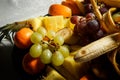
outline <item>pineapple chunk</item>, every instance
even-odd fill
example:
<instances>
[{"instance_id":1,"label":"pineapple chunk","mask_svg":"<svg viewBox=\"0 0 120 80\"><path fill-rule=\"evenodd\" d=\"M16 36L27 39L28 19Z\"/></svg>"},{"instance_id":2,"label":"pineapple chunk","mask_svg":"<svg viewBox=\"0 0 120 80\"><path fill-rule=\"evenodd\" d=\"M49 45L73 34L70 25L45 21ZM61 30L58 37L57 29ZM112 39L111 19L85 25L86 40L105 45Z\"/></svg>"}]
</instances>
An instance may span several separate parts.
<instances>
[{"instance_id":1,"label":"pineapple chunk","mask_svg":"<svg viewBox=\"0 0 120 80\"><path fill-rule=\"evenodd\" d=\"M31 26L35 32L40 26L43 26L43 22L41 21L45 18L43 17L35 17L37 18L32 18L27 20L30 25L31 23Z\"/></svg>"},{"instance_id":2,"label":"pineapple chunk","mask_svg":"<svg viewBox=\"0 0 120 80\"><path fill-rule=\"evenodd\" d=\"M68 18L68 21L66 27L70 27L73 31L75 24L71 23L70 18Z\"/></svg>"},{"instance_id":3,"label":"pineapple chunk","mask_svg":"<svg viewBox=\"0 0 120 80\"><path fill-rule=\"evenodd\" d=\"M44 79L41 80L66 80L63 76L56 71L56 70L49 66L47 66L46 71L47 74L46 75L44 78Z\"/></svg>"},{"instance_id":4,"label":"pineapple chunk","mask_svg":"<svg viewBox=\"0 0 120 80\"><path fill-rule=\"evenodd\" d=\"M62 16L46 16L43 21L44 23L44 27L48 30L52 30L56 32L61 29L65 27L64 24L64 17Z\"/></svg>"},{"instance_id":5,"label":"pineapple chunk","mask_svg":"<svg viewBox=\"0 0 120 80\"><path fill-rule=\"evenodd\" d=\"M53 66L56 70L68 80L79 80L80 78L81 77L87 73L89 69L90 68L89 63L79 63L75 62L74 58L72 57L74 56L70 56L66 58L65 59L65 60L63 64L64 65L58 66Z\"/></svg>"}]
</instances>

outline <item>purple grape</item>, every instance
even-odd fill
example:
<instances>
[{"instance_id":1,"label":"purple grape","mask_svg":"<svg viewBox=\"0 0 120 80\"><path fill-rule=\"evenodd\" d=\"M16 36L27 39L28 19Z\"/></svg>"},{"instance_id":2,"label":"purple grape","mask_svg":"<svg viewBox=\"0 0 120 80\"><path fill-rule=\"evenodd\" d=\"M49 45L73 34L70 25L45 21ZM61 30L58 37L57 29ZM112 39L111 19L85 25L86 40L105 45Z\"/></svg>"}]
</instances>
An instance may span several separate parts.
<instances>
[{"instance_id":1,"label":"purple grape","mask_svg":"<svg viewBox=\"0 0 120 80\"><path fill-rule=\"evenodd\" d=\"M88 3L90 4L85 4L85 12L88 13L93 12L92 4Z\"/></svg>"},{"instance_id":2,"label":"purple grape","mask_svg":"<svg viewBox=\"0 0 120 80\"><path fill-rule=\"evenodd\" d=\"M78 16L72 16L70 19L71 23L76 24L78 24L80 20L80 17Z\"/></svg>"},{"instance_id":3,"label":"purple grape","mask_svg":"<svg viewBox=\"0 0 120 80\"><path fill-rule=\"evenodd\" d=\"M101 38L105 36L105 33L100 29L97 33L93 35L93 39L96 40Z\"/></svg>"},{"instance_id":4,"label":"purple grape","mask_svg":"<svg viewBox=\"0 0 120 80\"><path fill-rule=\"evenodd\" d=\"M99 9L101 13L102 14L103 14L109 10L105 7L103 7Z\"/></svg>"},{"instance_id":5,"label":"purple grape","mask_svg":"<svg viewBox=\"0 0 120 80\"><path fill-rule=\"evenodd\" d=\"M91 19L95 19L95 14L91 12L87 14L86 17L87 20Z\"/></svg>"},{"instance_id":6,"label":"purple grape","mask_svg":"<svg viewBox=\"0 0 120 80\"><path fill-rule=\"evenodd\" d=\"M99 31L100 27L99 24L97 20L93 19L94 20L90 20L87 22L87 26L85 28L87 34L95 34Z\"/></svg>"},{"instance_id":7,"label":"purple grape","mask_svg":"<svg viewBox=\"0 0 120 80\"><path fill-rule=\"evenodd\" d=\"M74 33L80 36L82 36L86 34L85 28L87 24L86 25L86 21L83 21L75 25L74 29Z\"/></svg>"},{"instance_id":8,"label":"purple grape","mask_svg":"<svg viewBox=\"0 0 120 80\"><path fill-rule=\"evenodd\" d=\"M77 43L81 46L84 46L90 43L91 42L88 36L81 36L79 42Z\"/></svg>"},{"instance_id":9,"label":"purple grape","mask_svg":"<svg viewBox=\"0 0 120 80\"><path fill-rule=\"evenodd\" d=\"M90 0L84 0L85 5L86 4L90 3Z\"/></svg>"}]
</instances>

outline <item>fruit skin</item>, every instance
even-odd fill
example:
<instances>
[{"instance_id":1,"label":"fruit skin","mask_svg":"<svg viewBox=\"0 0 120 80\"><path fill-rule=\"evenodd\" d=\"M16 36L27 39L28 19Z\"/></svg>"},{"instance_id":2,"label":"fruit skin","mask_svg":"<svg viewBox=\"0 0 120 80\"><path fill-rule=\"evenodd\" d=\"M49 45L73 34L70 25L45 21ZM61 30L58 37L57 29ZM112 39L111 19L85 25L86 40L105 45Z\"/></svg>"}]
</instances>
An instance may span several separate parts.
<instances>
[{"instance_id":1,"label":"fruit skin","mask_svg":"<svg viewBox=\"0 0 120 80\"><path fill-rule=\"evenodd\" d=\"M70 8L72 11L72 15L80 15L81 14L79 9L78 6L77 6L75 1L62 1L61 4L66 6Z\"/></svg>"},{"instance_id":2,"label":"fruit skin","mask_svg":"<svg viewBox=\"0 0 120 80\"><path fill-rule=\"evenodd\" d=\"M120 0L98 0L98 2L102 2L106 4L107 5L114 7L116 7L120 8Z\"/></svg>"},{"instance_id":3,"label":"fruit skin","mask_svg":"<svg viewBox=\"0 0 120 80\"><path fill-rule=\"evenodd\" d=\"M45 66L40 60L40 58L32 58L29 53L28 53L24 55L22 62L22 66L25 72L31 75L34 75L39 73L43 71L42 70L46 67Z\"/></svg>"},{"instance_id":4,"label":"fruit skin","mask_svg":"<svg viewBox=\"0 0 120 80\"><path fill-rule=\"evenodd\" d=\"M21 29L15 33L14 40L15 45L19 48L24 49L25 49L31 46L32 42L30 40L30 36L32 35L33 31L29 28L23 28Z\"/></svg>"},{"instance_id":5,"label":"fruit skin","mask_svg":"<svg viewBox=\"0 0 120 80\"><path fill-rule=\"evenodd\" d=\"M51 16L63 15L65 17L70 17L72 14L72 12L70 8L66 6L59 4L52 4L49 8L48 14L53 15Z\"/></svg>"}]
</instances>

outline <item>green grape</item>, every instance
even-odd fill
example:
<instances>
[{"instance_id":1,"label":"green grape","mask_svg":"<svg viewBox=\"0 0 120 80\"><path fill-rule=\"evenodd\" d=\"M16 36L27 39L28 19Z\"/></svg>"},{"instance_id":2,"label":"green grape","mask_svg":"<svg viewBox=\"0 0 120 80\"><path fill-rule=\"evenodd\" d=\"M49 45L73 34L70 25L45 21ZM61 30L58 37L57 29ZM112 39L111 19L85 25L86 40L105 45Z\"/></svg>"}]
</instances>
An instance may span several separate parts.
<instances>
[{"instance_id":1,"label":"green grape","mask_svg":"<svg viewBox=\"0 0 120 80\"><path fill-rule=\"evenodd\" d=\"M30 49L30 52L29 52L32 57L35 58L40 56L42 52L42 46L39 44L33 44Z\"/></svg>"},{"instance_id":2,"label":"green grape","mask_svg":"<svg viewBox=\"0 0 120 80\"><path fill-rule=\"evenodd\" d=\"M53 39L55 35L55 32L51 30L50 29L47 33L47 37L51 39Z\"/></svg>"},{"instance_id":3,"label":"green grape","mask_svg":"<svg viewBox=\"0 0 120 80\"><path fill-rule=\"evenodd\" d=\"M43 38L43 37L40 33L36 32L34 32L31 36L30 38L32 43L40 43Z\"/></svg>"},{"instance_id":4,"label":"green grape","mask_svg":"<svg viewBox=\"0 0 120 80\"><path fill-rule=\"evenodd\" d=\"M43 50L48 48L48 44L43 43L42 45L41 43L42 47Z\"/></svg>"},{"instance_id":5,"label":"green grape","mask_svg":"<svg viewBox=\"0 0 120 80\"><path fill-rule=\"evenodd\" d=\"M60 51L55 51L57 52L53 53L52 58L52 64L56 66L58 66L62 65L64 61L64 57Z\"/></svg>"},{"instance_id":6,"label":"green grape","mask_svg":"<svg viewBox=\"0 0 120 80\"><path fill-rule=\"evenodd\" d=\"M62 36L58 35L56 35L53 39L56 44L63 45L64 43L64 38Z\"/></svg>"},{"instance_id":7,"label":"green grape","mask_svg":"<svg viewBox=\"0 0 120 80\"><path fill-rule=\"evenodd\" d=\"M64 57L65 58L69 56L69 52L70 53L68 48L66 47L68 46L59 46L61 47L57 50L61 52Z\"/></svg>"},{"instance_id":8,"label":"green grape","mask_svg":"<svg viewBox=\"0 0 120 80\"><path fill-rule=\"evenodd\" d=\"M42 63L47 64L51 63L52 53L49 49L45 49L40 56L40 58L42 62Z\"/></svg>"},{"instance_id":9,"label":"green grape","mask_svg":"<svg viewBox=\"0 0 120 80\"><path fill-rule=\"evenodd\" d=\"M47 32L45 28L43 27L39 27L37 30L38 34L39 32L44 38L46 36Z\"/></svg>"}]
</instances>

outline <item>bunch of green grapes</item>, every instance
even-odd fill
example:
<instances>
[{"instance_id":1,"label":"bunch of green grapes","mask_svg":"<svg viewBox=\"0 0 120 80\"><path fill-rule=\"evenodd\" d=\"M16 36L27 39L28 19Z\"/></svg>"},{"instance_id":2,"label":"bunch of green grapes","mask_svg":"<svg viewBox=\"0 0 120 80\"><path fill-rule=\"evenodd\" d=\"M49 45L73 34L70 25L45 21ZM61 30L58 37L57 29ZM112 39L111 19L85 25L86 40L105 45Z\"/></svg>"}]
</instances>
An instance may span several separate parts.
<instances>
[{"instance_id":1,"label":"bunch of green grapes","mask_svg":"<svg viewBox=\"0 0 120 80\"><path fill-rule=\"evenodd\" d=\"M49 64L51 63L56 66L59 66L63 64L64 60L68 55L69 57L69 52L70 54L68 47L64 45L64 38L60 35L54 35L56 34L55 32L51 30L47 31L46 30L44 27L40 27L38 30L31 35L31 41L33 44L31 47L29 52L30 54L33 58L40 57L41 61L45 64Z\"/></svg>"}]
</instances>

